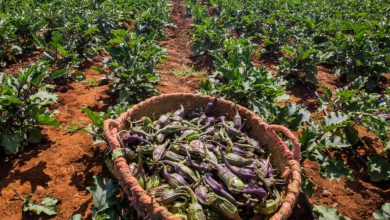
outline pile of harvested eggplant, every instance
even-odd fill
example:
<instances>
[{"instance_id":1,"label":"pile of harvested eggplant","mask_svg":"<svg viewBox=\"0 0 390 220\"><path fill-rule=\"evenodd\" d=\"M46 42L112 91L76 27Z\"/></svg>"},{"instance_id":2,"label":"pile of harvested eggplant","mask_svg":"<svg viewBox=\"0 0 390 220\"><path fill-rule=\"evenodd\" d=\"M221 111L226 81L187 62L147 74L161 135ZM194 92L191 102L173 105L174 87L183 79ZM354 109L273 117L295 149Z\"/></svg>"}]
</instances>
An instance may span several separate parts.
<instances>
[{"instance_id":1,"label":"pile of harvested eggplant","mask_svg":"<svg viewBox=\"0 0 390 220\"><path fill-rule=\"evenodd\" d=\"M237 112L232 122L222 115L218 117L211 116L216 100L206 105L204 109L199 109L186 113L184 106L173 112L162 115L156 120L146 117L136 121L128 121L128 126L117 134L125 156L129 163L130 170L151 197L166 207L169 211L186 219L253 219L251 218L262 219L276 212L281 202L279 191L284 183L279 177L278 171L272 168L266 146L262 146L255 140L247 136L242 128L244 123Z\"/></svg>"}]
</instances>

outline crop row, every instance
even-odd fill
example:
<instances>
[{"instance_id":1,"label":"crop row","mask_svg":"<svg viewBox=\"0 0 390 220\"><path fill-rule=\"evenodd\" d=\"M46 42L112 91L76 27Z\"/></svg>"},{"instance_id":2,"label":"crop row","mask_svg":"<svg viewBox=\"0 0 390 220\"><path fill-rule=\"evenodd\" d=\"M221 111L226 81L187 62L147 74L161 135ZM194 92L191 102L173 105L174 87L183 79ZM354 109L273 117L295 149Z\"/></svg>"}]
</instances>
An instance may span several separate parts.
<instances>
[{"instance_id":1,"label":"crop row","mask_svg":"<svg viewBox=\"0 0 390 220\"><path fill-rule=\"evenodd\" d=\"M261 7L257 4L266 4L261 1L210 1L206 4L202 1L186 1L188 11L194 22L193 35L193 51L200 56L211 56L215 70L206 81L201 83L201 92L207 94L218 95L234 101L250 108L260 115L267 122L275 124L282 124L300 133L300 141L304 159L308 158L320 163L323 176L332 179L339 179L343 176L353 178L352 171L347 168L342 160L335 158L328 157L330 151L340 151L350 153L357 157L352 159L365 167L372 181L376 182L389 180L390 176L389 163L386 158L374 154L361 157L356 152L357 147L364 145L364 141L358 132L357 127L362 126L376 135L377 139L385 146L385 153L389 146L389 123L386 119L390 109L389 88L383 95L365 92L373 79L363 73L344 86L333 91L320 85L316 110L311 113L303 107L293 103L287 104L288 96L285 89L288 84L284 72L275 76L264 67L257 68L253 64L253 59L259 52L259 47L254 39L259 38L262 42L262 54L266 53L263 36L270 38L274 36L270 31L266 34L257 33L264 31L261 27L265 25L264 19L268 17L258 18L255 12L259 12L259 16L278 12L278 7L274 8L274 2ZM281 47L293 44L286 39L291 39L291 35L284 38L280 36L275 36ZM307 29L295 23L294 30L301 35L310 34ZM298 75L293 75L293 79L301 79ZM284 68L285 63L281 63L280 69ZM317 70L311 75L315 78ZM293 62L294 58L285 62ZM387 53L377 51L383 55ZM290 4L285 3L285 8ZM298 9L296 13L301 13ZM249 21L252 25L248 26Z\"/></svg>"},{"instance_id":2,"label":"crop row","mask_svg":"<svg viewBox=\"0 0 390 220\"><path fill-rule=\"evenodd\" d=\"M390 5L384 1L378 1L366 0L357 2L352 0L312 1L282 0L270 1L262 0L258 1L250 0L243 1L213 0L206 1L188 0L191 4L188 8L195 15L195 22L199 19L204 21L195 25L195 52L199 54L206 53L221 46L226 35L233 37L243 37L259 44L261 52L263 58L280 64L278 70L287 78L294 83L299 82L309 86L317 86L317 64L327 65L346 82L351 82L359 76L368 77L367 88L371 90L376 87L384 73L388 73L390 69L390 38L389 31L390 25L389 18L384 15L389 13ZM201 32L207 32L203 39L196 38ZM198 2L202 2L204 6L199 6ZM207 16L208 12L212 12L212 16ZM205 14L208 19L202 19Z\"/></svg>"},{"instance_id":3,"label":"crop row","mask_svg":"<svg viewBox=\"0 0 390 220\"><path fill-rule=\"evenodd\" d=\"M59 123L52 118L53 114L48 107L57 101L57 97L53 92L54 86L49 84L61 84L65 81L85 79L79 65L89 61L98 56L104 57L103 62L110 70L106 76L113 82L110 88L111 95L118 98L117 103L134 103L157 93L155 86L159 78L155 71L155 66L165 58L165 53L154 41L164 35L164 28L169 18L168 13L167 1L153 1L149 0L139 1L118 1L114 0L98 1L93 0L75 1L66 1L62 0L50 1L17 0L0 2L1 15L0 20L0 36L0 58L2 66L12 63L32 51L37 50L43 51L43 57L31 66L25 69L19 74L15 73L11 74L0 73L0 145L3 151L8 154L18 152L22 147L32 143L37 143L41 140L40 130L37 125L47 124L59 127ZM108 52L111 58L106 56Z\"/></svg>"}]
</instances>

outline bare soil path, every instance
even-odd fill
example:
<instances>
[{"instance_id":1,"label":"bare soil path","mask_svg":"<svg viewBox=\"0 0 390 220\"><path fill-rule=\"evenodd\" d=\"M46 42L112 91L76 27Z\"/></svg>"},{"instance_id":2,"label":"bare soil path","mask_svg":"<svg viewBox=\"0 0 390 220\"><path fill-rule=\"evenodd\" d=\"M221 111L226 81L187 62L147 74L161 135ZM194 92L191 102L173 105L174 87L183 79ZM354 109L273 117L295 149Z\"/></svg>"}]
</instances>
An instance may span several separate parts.
<instances>
[{"instance_id":1,"label":"bare soil path","mask_svg":"<svg viewBox=\"0 0 390 220\"><path fill-rule=\"evenodd\" d=\"M201 79L199 76L194 75L193 64L191 58L191 47L190 43L191 39L191 20L187 17L183 0L172 0L171 18L172 26L166 28L167 38L159 41L160 46L166 49L168 56L167 61L163 63L158 67L158 71L161 77L158 87L161 93L188 92L192 92L198 88L198 84Z\"/></svg>"}]
</instances>

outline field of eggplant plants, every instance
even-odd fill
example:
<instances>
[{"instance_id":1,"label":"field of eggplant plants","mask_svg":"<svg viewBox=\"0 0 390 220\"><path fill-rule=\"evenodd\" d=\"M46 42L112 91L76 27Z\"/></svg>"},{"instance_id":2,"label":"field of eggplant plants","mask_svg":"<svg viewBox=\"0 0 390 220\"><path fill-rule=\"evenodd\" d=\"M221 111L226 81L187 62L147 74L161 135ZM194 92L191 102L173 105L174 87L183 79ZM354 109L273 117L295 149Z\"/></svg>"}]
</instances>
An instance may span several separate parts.
<instances>
[{"instance_id":1,"label":"field of eggplant plants","mask_svg":"<svg viewBox=\"0 0 390 220\"><path fill-rule=\"evenodd\" d=\"M177 219L271 219L275 219L284 207L285 191L295 179L289 178L275 161L273 151L257 137L252 137L248 126L254 126L240 112L247 108L268 124L285 126L298 138L300 149L299 161L302 179L288 219L342 220L347 219L390 219L390 2L385 0L273 0L0 0L0 219L134 219L155 217L155 211L138 208L140 201L131 199L122 181L118 181L118 158L123 158L139 189L161 206L158 210L175 215ZM115 137L119 149L113 149L104 127L105 120L115 119L132 107L152 97L172 93L186 93L213 97L213 101L190 110L184 103L176 103L179 108L161 115L128 120ZM228 100L236 104L234 114L217 111L220 100ZM297 144L281 132L275 132L292 151Z\"/></svg>"}]
</instances>

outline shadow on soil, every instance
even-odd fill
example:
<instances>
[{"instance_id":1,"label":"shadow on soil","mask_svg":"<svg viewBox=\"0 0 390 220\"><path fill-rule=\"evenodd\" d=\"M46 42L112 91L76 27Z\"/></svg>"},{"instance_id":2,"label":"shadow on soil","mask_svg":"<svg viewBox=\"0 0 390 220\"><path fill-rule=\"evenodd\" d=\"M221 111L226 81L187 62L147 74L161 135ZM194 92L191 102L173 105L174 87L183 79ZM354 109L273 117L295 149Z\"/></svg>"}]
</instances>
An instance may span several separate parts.
<instances>
[{"instance_id":1,"label":"shadow on soil","mask_svg":"<svg viewBox=\"0 0 390 220\"><path fill-rule=\"evenodd\" d=\"M314 220L315 218L312 209L311 205L306 195L302 193L300 193L298 198L297 203L293 210L293 214L287 219L291 220Z\"/></svg>"},{"instance_id":2,"label":"shadow on soil","mask_svg":"<svg viewBox=\"0 0 390 220\"><path fill-rule=\"evenodd\" d=\"M79 164L83 164L84 168L85 169L78 173L74 174L71 179L71 185L74 185L78 190L83 191L84 191L86 187L92 185L93 183L93 178L91 178L95 175L98 175L102 177L106 177L111 178L110 173L106 167L102 158L104 158L104 147L101 147L97 146L92 150L94 155L90 156L86 154L84 154L81 158L74 161L71 163ZM98 174L94 172L93 168L97 168L95 167L102 167L102 172Z\"/></svg>"},{"instance_id":3,"label":"shadow on soil","mask_svg":"<svg viewBox=\"0 0 390 220\"><path fill-rule=\"evenodd\" d=\"M46 150L50 147L52 143L44 136L42 141L43 143L38 146L28 146L24 148L24 150L15 155L5 156L7 155L0 155L0 193L1 196L1 190L5 188L12 182L19 180L21 185L27 182L29 182L31 186L31 191L33 192L36 190L37 186L41 186L45 187L51 179L44 171L47 167L45 162L40 161L37 165L25 171L20 171L14 167L20 167L26 165L27 162L34 158L38 157L39 153Z\"/></svg>"}]
</instances>

